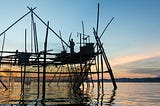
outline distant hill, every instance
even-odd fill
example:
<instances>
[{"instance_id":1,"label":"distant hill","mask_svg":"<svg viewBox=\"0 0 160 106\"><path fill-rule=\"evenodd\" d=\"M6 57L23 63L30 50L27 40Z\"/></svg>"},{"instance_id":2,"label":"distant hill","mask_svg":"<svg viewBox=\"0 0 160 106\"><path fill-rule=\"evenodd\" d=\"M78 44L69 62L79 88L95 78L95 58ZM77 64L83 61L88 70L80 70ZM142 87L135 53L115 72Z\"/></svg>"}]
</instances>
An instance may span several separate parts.
<instances>
[{"instance_id":1,"label":"distant hill","mask_svg":"<svg viewBox=\"0 0 160 106\"><path fill-rule=\"evenodd\" d=\"M160 82L160 77L155 77L157 78L120 78L116 79L116 82ZM111 80L109 79L105 79L102 81L107 82L111 82ZM99 80L94 80L92 81L96 82ZM101 81L101 80L100 79L100 81Z\"/></svg>"},{"instance_id":2,"label":"distant hill","mask_svg":"<svg viewBox=\"0 0 160 106\"><path fill-rule=\"evenodd\" d=\"M121 78L115 80L118 82L160 82L160 78L156 77L158 78Z\"/></svg>"}]
</instances>

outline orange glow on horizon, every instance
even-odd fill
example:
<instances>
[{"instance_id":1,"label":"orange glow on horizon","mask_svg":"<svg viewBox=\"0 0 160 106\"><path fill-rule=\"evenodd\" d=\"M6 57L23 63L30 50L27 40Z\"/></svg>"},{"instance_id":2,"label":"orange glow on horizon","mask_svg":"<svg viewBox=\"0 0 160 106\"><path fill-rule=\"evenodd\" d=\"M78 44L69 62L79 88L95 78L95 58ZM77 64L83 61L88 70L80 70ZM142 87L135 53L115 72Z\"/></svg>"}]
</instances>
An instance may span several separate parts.
<instances>
[{"instance_id":1,"label":"orange glow on horizon","mask_svg":"<svg viewBox=\"0 0 160 106\"><path fill-rule=\"evenodd\" d=\"M155 75L143 74L129 73L125 72L127 73L120 72L122 73L118 73L116 72L114 74L116 79L117 78L152 78L157 77Z\"/></svg>"}]
</instances>

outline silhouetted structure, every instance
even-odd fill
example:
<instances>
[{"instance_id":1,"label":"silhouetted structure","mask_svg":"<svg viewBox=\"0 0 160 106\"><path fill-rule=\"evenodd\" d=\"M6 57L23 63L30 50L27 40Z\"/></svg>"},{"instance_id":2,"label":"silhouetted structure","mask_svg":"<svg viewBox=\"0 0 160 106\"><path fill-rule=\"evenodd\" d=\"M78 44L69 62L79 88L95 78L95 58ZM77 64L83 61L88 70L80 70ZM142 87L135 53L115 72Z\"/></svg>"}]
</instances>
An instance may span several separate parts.
<instances>
[{"instance_id":1,"label":"silhouetted structure","mask_svg":"<svg viewBox=\"0 0 160 106\"><path fill-rule=\"evenodd\" d=\"M73 39L69 40L70 44L69 46L67 42L62 39L61 35L59 35L49 26L49 22L45 23L33 10L37 8L29 8L28 6L29 12L27 13L15 22L0 34L0 36L1 36L17 23L21 20L26 16L31 13L31 18L32 30L31 30L33 34L34 46L35 51L33 51L33 41L31 47L31 51L27 51L26 42L26 29L25 32L25 52L20 52L19 50L13 51L3 51L5 50L0 51L2 53L1 58L0 64L2 65L6 64L13 65L20 67L21 71L12 71L15 72L20 73L21 77L21 82L22 96L24 93L24 85L26 81L27 83L27 74L31 73L37 75L38 91L39 94L40 84L38 83L42 82L42 100L45 100L46 98L45 94L46 90L46 86L47 78L49 78L48 74L49 75L53 75L51 80L49 80L49 84L56 81L58 83L61 81L67 81L71 83L71 87L76 90L77 90L82 86L83 89L84 87L84 83L88 80L93 80L91 75L95 74L97 75L98 85L98 89L102 84L102 93L103 91L103 78L105 73L109 73L110 76L113 84L114 89L117 89L117 87L113 74L112 70L104 50L103 45L100 40L106 29L113 19L112 17L111 21L107 25L103 31L103 33L99 36L98 32L99 20L99 5L98 3L97 24L96 28L97 29L93 28L93 33L96 41L95 43L91 43L89 38L90 36L84 34L84 25L82 21L83 33L77 33L80 38L80 44L79 48L80 48L78 52L75 52L74 49L75 44L73 41ZM70 48L70 53L69 53L65 50L59 53L51 53L52 50L47 49L47 43L49 31L50 31L60 39L63 46L63 43L68 47ZM40 51L39 50L37 35L36 24L34 20L34 16L35 17L41 21L46 27L46 34L44 44L44 50ZM29 71L28 72L27 67L31 67L35 69L36 71L31 70ZM49 68L51 67L53 71L49 71L48 68ZM40 98L38 93L37 98ZM89 83L87 87L90 86ZM6 72L8 71L4 71L2 72ZM102 79L101 83L100 79ZM5 55L2 54L5 53Z\"/></svg>"}]
</instances>

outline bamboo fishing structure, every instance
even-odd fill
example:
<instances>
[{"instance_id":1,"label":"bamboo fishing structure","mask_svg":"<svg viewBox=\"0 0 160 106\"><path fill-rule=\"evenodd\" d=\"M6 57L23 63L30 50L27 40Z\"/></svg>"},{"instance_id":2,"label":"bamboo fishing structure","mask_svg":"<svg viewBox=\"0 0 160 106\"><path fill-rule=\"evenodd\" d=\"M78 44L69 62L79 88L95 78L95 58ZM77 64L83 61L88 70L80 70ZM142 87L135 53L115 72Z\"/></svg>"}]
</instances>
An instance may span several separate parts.
<instances>
[{"instance_id":1,"label":"bamboo fishing structure","mask_svg":"<svg viewBox=\"0 0 160 106\"><path fill-rule=\"evenodd\" d=\"M44 102L46 98L46 87L48 83L48 87L52 82L56 82L58 83L66 81L71 83L71 88L75 90L78 90L81 86L83 90L84 88L84 83L94 82L93 81L93 74L97 76L95 80L97 80L98 86L98 88L102 87L102 92L104 92L103 86L104 87L104 83L105 75L108 73L111 79L112 84L114 89L117 89L117 87L115 79L104 48L102 42L101 43L101 38L109 25L112 21L114 18L114 16L111 20L106 26L103 31L99 36L99 5L98 3L97 19L97 23L96 28L93 28L93 34L96 42L92 43L90 40L90 35L86 35L84 31L84 23L82 20L82 33L77 33L77 36L78 34L80 40L79 45L79 51L77 52L67 52L67 48L72 48L72 46L63 39L62 40L61 31L58 35L50 26L48 21L46 24L46 22L42 20L42 18L37 15L34 11L37 7L33 8L27 7L29 11L12 24L1 33L0 36L3 36L3 41L0 59L0 66L5 65L10 65L20 67L20 70L1 70L0 73L16 73L20 74L21 90L21 95L24 95L24 90L25 84L30 84L31 82L27 80L27 74L29 73L34 74L37 76L35 78L38 84L37 89L37 99L41 98ZM4 50L5 40L6 36L5 33L19 22L25 17L30 14L31 16L31 25L32 29L31 36L31 51L27 51L27 29L25 29L25 50L24 52L18 51L20 50L10 51L6 51ZM62 44L63 49L64 50L59 53L54 53L53 54L52 49L49 49L47 44L49 33L49 31L53 33L57 38L59 38ZM36 17L46 28L46 32L44 44L44 48L41 52L39 49L39 44L37 36L36 23L34 19ZM5 89L7 90L7 86L5 84L1 79L0 82ZM28 71L28 67L32 67L36 68L37 72L32 70ZM52 71L48 71L48 67L54 68L56 70ZM48 81L49 74L52 78ZM42 94L42 97L40 97L39 92L43 93ZM92 67L95 67L96 70L93 70ZM69 39L71 38L71 34L70 33ZM41 81L42 82L42 86L40 86ZM32 51L34 47L35 51ZM42 91L39 90L42 89ZM22 100L24 99L23 97Z\"/></svg>"}]
</instances>

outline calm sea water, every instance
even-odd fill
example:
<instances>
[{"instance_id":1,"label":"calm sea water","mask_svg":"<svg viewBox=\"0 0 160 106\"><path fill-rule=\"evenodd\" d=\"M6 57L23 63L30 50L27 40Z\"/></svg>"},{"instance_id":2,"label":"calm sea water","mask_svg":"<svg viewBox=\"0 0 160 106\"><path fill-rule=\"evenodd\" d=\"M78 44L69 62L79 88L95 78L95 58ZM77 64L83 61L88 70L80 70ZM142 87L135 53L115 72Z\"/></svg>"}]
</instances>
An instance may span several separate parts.
<instances>
[{"instance_id":1,"label":"calm sea water","mask_svg":"<svg viewBox=\"0 0 160 106\"><path fill-rule=\"evenodd\" d=\"M22 104L39 105L43 105L43 103L47 105L54 105L61 104L72 105L76 105L103 106L107 106L105 105L112 106L159 106L160 104L160 83L117 83L118 87L118 89L116 90L112 90L112 84L110 83L105 83L104 86L104 92L101 92L101 88L97 88L97 83L94 83L94 88L91 83L89 88L85 87L88 85L85 85L84 90L82 93L80 90L78 91L71 90L68 83L58 83L60 84L55 83L51 83L49 86L47 85L46 95L46 99L42 102L42 92L41 94L42 89L37 90L37 83L32 83L28 85L25 85L25 89L23 95L21 92L21 84L16 82L12 83L8 83L8 85L9 89L5 91L5 90L1 84L0 85L0 104L18 104L16 105ZM40 84L40 88L42 87Z\"/></svg>"}]
</instances>

